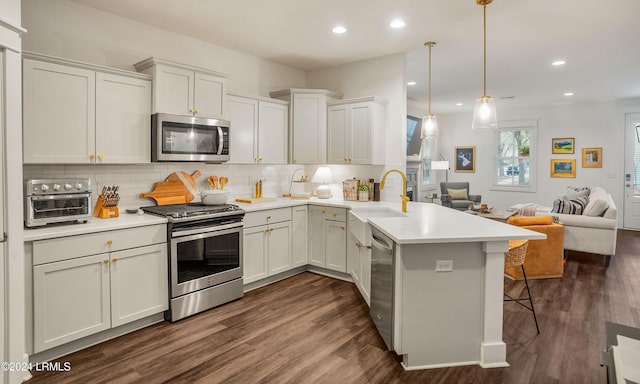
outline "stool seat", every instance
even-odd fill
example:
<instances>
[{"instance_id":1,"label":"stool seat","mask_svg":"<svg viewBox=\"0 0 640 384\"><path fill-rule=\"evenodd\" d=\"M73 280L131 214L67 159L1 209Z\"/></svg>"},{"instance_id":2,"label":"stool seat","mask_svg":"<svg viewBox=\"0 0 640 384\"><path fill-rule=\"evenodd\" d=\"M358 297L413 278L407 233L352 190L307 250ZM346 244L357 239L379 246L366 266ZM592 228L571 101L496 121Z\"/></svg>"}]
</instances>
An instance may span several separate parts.
<instances>
[{"instance_id":1,"label":"stool seat","mask_svg":"<svg viewBox=\"0 0 640 384\"><path fill-rule=\"evenodd\" d=\"M537 333L540 333L531 294L529 288L524 266L528 243L528 240L509 240L509 250L504 253L504 265L505 269L517 266L521 267L528 296L526 297L513 298L506 294L503 295L508 298L503 300L506 302L509 301L514 301L533 312ZM519 302L527 299L530 303L530 307Z\"/></svg>"}]
</instances>

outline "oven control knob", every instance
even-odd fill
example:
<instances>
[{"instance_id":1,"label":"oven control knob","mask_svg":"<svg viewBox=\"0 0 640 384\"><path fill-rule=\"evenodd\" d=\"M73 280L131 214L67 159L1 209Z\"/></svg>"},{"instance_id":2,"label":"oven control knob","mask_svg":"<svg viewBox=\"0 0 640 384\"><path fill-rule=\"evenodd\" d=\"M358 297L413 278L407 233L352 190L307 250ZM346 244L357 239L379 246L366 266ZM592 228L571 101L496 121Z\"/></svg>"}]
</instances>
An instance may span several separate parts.
<instances>
[{"instance_id":1,"label":"oven control knob","mask_svg":"<svg viewBox=\"0 0 640 384\"><path fill-rule=\"evenodd\" d=\"M49 186L45 184L42 184L40 188L41 191L45 192L49 190Z\"/></svg>"},{"instance_id":2,"label":"oven control knob","mask_svg":"<svg viewBox=\"0 0 640 384\"><path fill-rule=\"evenodd\" d=\"M61 188L62 187L58 184L53 184L53 187L52 187L54 191L59 191Z\"/></svg>"},{"instance_id":3,"label":"oven control knob","mask_svg":"<svg viewBox=\"0 0 640 384\"><path fill-rule=\"evenodd\" d=\"M65 190L69 190L73 188L73 186L71 184L67 183L64 186Z\"/></svg>"},{"instance_id":4,"label":"oven control knob","mask_svg":"<svg viewBox=\"0 0 640 384\"><path fill-rule=\"evenodd\" d=\"M180 216L180 214L176 212L171 215L173 218L179 218Z\"/></svg>"},{"instance_id":5,"label":"oven control knob","mask_svg":"<svg viewBox=\"0 0 640 384\"><path fill-rule=\"evenodd\" d=\"M75 186L76 189L81 190L83 189L83 187L82 183L76 183Z\"/></svg>"}]
</instances>

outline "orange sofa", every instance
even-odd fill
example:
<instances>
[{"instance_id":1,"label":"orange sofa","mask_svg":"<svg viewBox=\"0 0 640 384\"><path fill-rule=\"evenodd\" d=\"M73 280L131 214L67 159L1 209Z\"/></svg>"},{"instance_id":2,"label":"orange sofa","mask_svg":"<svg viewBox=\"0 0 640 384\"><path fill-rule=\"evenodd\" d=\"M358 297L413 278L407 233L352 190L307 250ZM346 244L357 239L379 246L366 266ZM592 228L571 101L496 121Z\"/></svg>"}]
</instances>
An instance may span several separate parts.
<instances>
[{"instance_id":1,"label":"orange sofa","mask_svg":"<svg viewBox=\"0 0 640 384\"><path fill-rule=\"evenodd\" d=\"M560 224L553 224L553 216L512 216L507 223L538 232L546 234L547 239L541 240L529 240L524 267L528 279L559 278L563 278L564 260L564 227ZM522 272L520 267L506 268L504 274L513 279L519 280L523 279Z\"/></svg>"}]
</instances>

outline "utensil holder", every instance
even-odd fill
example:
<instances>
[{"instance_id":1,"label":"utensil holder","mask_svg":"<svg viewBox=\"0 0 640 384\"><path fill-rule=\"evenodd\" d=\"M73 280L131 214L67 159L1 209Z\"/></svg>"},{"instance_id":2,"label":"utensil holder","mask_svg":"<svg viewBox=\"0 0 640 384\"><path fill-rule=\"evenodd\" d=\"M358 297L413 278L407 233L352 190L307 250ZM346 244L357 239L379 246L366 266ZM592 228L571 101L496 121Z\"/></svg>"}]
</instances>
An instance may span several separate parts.
<instances>
[{"instance_id":1,"label":"utensil holder","mask_svg":"<svg viewBox=\"0 0 640 384\"><path fill-rule=\"evenodd\" d=\"M105 206L105 199L100 195L97 200L96 205L93 212L93 216L99 218L114 218L119 216L119 210L117 206L111 206L109 207Z\"/></svg>"}]
</instances>

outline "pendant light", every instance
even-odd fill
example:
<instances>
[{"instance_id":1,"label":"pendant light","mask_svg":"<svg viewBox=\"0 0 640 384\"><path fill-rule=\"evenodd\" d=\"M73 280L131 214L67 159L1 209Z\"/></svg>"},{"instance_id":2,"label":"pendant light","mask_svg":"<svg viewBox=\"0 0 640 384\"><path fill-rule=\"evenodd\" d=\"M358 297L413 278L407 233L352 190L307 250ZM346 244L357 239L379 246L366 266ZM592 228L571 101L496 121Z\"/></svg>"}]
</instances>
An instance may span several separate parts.
<instances>
[{"instance_id":1,"label":"pendant light","mask_svg":"<svg viewBox=\"0 0 640 384\"><path fill-rule=\"evenodd\" d=\"M483 95L475 101L472 129L497 129L497 121L495 101L492 97L486 95L486 6L494 0L476 0L477 4L482 6L484 15L483 44L484 49L483 54L484 61L483 64Z\"/></svg>"},{"instance_id":2,"label":"pendant light","mask_svg":"<svg viewBox=\"0 0 640 384\"><path fill-rule=\"evenodd\" d=\"M436 136L437 132L437 119L435 115L431 113L431 48L437 43L429 41L424 43L424 46L429 46L428 61L428 110L427 115L424 116L422 122L422 127L421 138L432 138Z\"/></svg>"}]
</instances>

